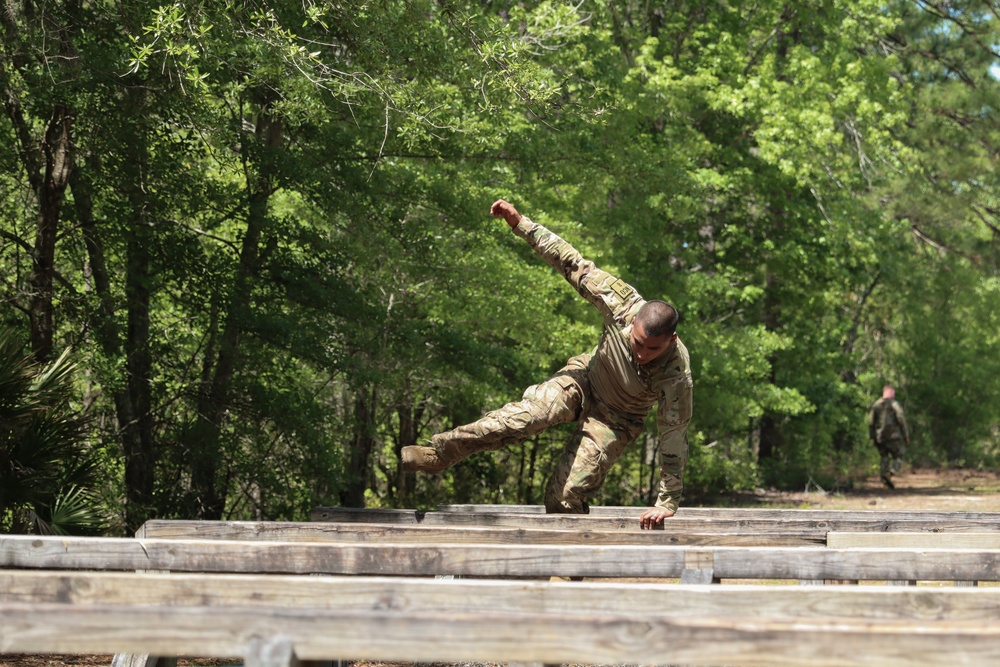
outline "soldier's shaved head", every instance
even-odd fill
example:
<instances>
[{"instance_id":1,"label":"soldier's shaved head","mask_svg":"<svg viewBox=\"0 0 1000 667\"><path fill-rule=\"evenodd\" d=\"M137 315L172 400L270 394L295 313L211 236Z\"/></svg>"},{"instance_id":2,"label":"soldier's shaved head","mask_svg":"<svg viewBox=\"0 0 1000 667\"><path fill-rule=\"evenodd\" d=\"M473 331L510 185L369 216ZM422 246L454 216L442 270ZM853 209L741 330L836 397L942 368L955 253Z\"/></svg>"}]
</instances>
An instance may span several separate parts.
<instances>
[{"instance_id":1,"label":"soldier's shaved head","mask_svg":"<svg viewBox=\"0 0 1000 667\"><path fill-rule=\"evenodd\" d=\"M647 335L652 337L671 336L675 333L676 327L679 320L679 312L667 302L660 300L650 300L645 303L636 314L635 319L642 324L642 327Z\"/></svg>"}]
</instances>

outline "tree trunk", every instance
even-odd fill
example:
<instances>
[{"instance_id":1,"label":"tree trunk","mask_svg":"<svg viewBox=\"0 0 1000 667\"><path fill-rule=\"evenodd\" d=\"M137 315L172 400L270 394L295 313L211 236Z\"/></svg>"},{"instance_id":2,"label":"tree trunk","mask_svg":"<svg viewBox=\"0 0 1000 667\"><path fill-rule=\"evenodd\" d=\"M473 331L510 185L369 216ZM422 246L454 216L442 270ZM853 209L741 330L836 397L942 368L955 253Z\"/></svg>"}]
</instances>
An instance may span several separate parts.
<instances>
[{"instance_id":1,"label":"tree trunk","mask_svg":"<svg viewBox=\"0 0 1000 667\"><path fill-rule=\"evenodd\" d=\"M193 430L192 489L196 497L198 518L213 520L222 519L226 501L226 490L219 484L218 475L222 453L222 434L226 415L231 406L231 390L239 356L241 341L251 315L251 299L254 280L259 271L261 238L267 223L269 200L275 189L275 168L272 155L281 145L283 138L282 120L271 113L269 105L265 105L259 114L255 134L263 155L255 174L248 174L249 196L246 231L243 238L233 291L228 300L222 333L218 342L219 347L210 384L199 396L197 422Z\"/></svg>"},{"instance_id":2,"label":"tree trunk","mask_svg":"<svg viewBox=\"0 0 1000 667\"><path fill-rule=\"evenodd\" d=\"M345 507L365 507L364 495L368 485L371 453L374 446L375 418L377 403L377 390L373 388L369 390L362 389L357 392L354 403L354 433L349 454L349 463L347 471L347 483L340 493L341 505Z\"/></svg>"},{"instance_id":3,"label":"tree trunk","mask_svg":"<svg viewBox=\"0 0 1000 667\"><path fill-rule=\"evenodd\" d=\"M759 429L759 460L775 459L781 450L782 435L778 419L771 411L765 411L760 420ZM768 331L777 331L780 326L780 300L777 294L778 284L777 278L772 272L768 271L765 280L765 289L763 323ZM775 365L778 360L772 354L768 359L770 369L769 382L774 385L776 379Z\"/></svg>"},{"instance_id":4,"label":"tree trunk","mask_svg":"<svg viewBox=\"0 0 1000 667\"><path fill-rule=\"evenodd\" d=\"M527 468L524 477L524 482L522 487L521 500L521 504L534 504L534 497L536 467L539 444L539 437L536 436L524 442L524 446L527 450L528 457L527 464Z\"/></svg>"},{"instance_id":5,"label":"tree trunk","mask_svg":"<svg viewBox=\"0 0 1000 667\"><path fill-rule=\"evenodd\" d=\"M52 359L55 331L53 289L55 274L55 251L62 206L73 166L73 128L75 113L72 106L61 100L58 89L48 91L52 104L45 125L44 136L36 140L33 129L39 117L31 118L20 102L22 91L8 71L8 67L18 71L22 79L32 80L31 68L38 63L31 54L21 53L0 63L0 93L5 111L11 121L25 173L38 201L34 244L32 250L32 270L28 280L29 293L26 307L30 325L30 338L34 357L39 363ZM75 29L79 27L80 2L69 2L44 14L44 24L33 26L45 32L46 40L44 57L54 56L47 64L46 79L71 80L79 62L72 43ZM20 30L15 14L23 8L26 23L35 23L38 16L27 3L20 8L9 2L0 19L6 36L16 39Z\"/></svg>"},{"instance_id":6,"label":"tree trunk","mask_svg":"<svg viewBox=\"0 0 1000 667\"><path fill-rule=\"evenodd\" d=\"M422 411L418 411L414 406L412 391L407 379L403 397L397 408L397 415L399 422L399 434L394 449L397 462L401 462L401 449L405 446L416 444L418 430L417 426ZM404 472L400 463L396 469L396 499L403 505L413 492L413 475L409 475Z\"/></svg>"},{"instance_id":7,"label":"tree trunk","mask_svg":"<svg viewBox=\"0 0 1000 667\"><path fill-rule=\"evenodd\" d=\"M55 250L62 205L72 168L72 136L73 114L65 105L57 104L54 108L47 126L42 146L44 175L36 189L39 202L34 245L32 255L32 271L29 281L31 292L29 311L31 344L34 356L40 363L52 359L54 332L53 288L55 271Z\"/></svg>"},{"instance_id":8,"label":"tree trunk","mask_svg":"<svg viewBox=\"0 0 1000 667\"><path fill-rule=\"evenodd\" d=\"M155 464L148 390L148 362L145 373L147 392L143 398L133 388L134 373L139 372L139 364L127 363L129 376L124 383L114 383L110 388L115 407L116 418L126 464L125 512L126 534L131 535L149 517L152 506ZM93 211L92 195L88 176L77 168L70 180L76 214L81 225L84 242L88 256L88 271L100 304L95 330L97 342L107 359L114 360L121 356L123 348L122 334L116 320L116 309L111 289L111 280L105 256L104 245ZM130 253L130 275L135 261L134 256ZM145 409L137 408L137 399L146 404ZM130 348L136 344L133 339Z\"/></svg>"},{"instance_id":9,"label":"tree trunk","mask_svg":"<svg viewBox=\"0 0 1000 667\"><path fill-rule=\"evenodd\" d=\"M151 252L153 223L151 211L155 208L146 179L150 171L149 139L145 111L149 105L149 92L142 86L133 86L127 89L125 97L127 107L133 111L134 121L123 130L128 133L129 161L135 168L124 176L121 186L128 202L130 220L125 232L125 269L124 284L126 315L126 329L124 338L125 388L127 399L121 402L128 407L127 421L119 423L125 459L126 524L129 529L137 529L151 515L156 465L153 432L150 330L151 288L153 273Z\"/></svg>"},{"instance_id":10,"label":"tree trunk","mask_svg":"<svg viewBox=\"0 0 1000 667\"><path fill-rule=\"evenodd\" d=\"M153 423L151 389L152 357L150 349L150 230L140 201L134 201L135 218L128 235L125 284L127 315L127 330L125 340L126 368L128 403L131 407L132 419L121 425L125 458L126 522L130 528L138 528L147 518L152 506L156 462L153 441ZM142 197L142 182L135 184L134 197Z\"/></svg>"}]
</instances>

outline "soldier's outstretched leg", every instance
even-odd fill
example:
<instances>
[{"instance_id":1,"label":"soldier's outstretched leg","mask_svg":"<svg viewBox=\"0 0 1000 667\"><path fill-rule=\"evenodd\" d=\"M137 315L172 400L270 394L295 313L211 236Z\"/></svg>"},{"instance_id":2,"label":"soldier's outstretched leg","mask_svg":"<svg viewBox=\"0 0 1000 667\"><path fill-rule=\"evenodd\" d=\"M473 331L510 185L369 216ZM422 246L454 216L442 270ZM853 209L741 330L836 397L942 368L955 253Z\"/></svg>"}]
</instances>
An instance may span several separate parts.
<instances>
[{"instance_id":1,"label":"soldier's outstretched leg","mask_svg":"<svg viewBox=\"0 0 1000 667\"><path fill-rule=\"evenodd\" d=\"M520 401L509 403L501 408L488 413L475 422L432 436L430 446L408 446L402 448L402 467L407 471L440 472L479 451L494 450L528 438L555 424L573 421L579 417L588 393L587 365L591 356L587 354L570 359L567 365L543 383L529 387Z\"/></svg>"}]
</instances>

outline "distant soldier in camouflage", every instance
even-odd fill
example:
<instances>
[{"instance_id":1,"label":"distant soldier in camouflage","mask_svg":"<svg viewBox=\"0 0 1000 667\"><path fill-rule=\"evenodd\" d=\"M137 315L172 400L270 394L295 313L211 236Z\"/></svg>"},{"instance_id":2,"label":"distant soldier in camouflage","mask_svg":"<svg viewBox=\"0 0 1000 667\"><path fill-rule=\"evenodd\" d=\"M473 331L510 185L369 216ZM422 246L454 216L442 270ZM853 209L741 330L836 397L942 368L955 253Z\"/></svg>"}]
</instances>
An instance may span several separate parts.
<instances>
[{"instance_id":1,"label":"distant soldier in camouflage","mask_svg":"<svg viewBox=\"0 0 1000 667\"><path fill-rule=\"evenodd\" d=\"M894 388L890 385L884 385L882 397L873 404L869 414L869 432L871 440L880 453L880 475L883 482L890 489L896 488L891 476L900 471L906 448L910 442L908 429L902 406L896 401Z\"/></svg>"},{"instance_id":2,"label":"distant soldier in camouflage","mask_svg":"<svg viewBox=\"0 0 1000 667\"><path fill-rule=\"evenodd\" d=\"M498 449L528 438L555 424L573 421L578 423L545 490L545 506L548 513L588 513L587 501L597 493L609 471L626 446L640 435L649 410L656 404L659 437L660 478L657 504L640 515L641 528L651 528L676 513L683 486L683 473L688 454L687 429L692 412L692 380L688 351L675 332L679 316L671 304L659 300L645 301L633 287L597 267L563 239L519 213L507 201L499 200L490 208L493 217L503 217L516 235L522 238L604 316L604 329L595 350L569 359L566 365L546 381L528 388L520 401L512 402L475 422L432 437L430 446L409 446L402 449L402 465L408 471L439 472L476 452Z\"/></svg>"}]
</instances>

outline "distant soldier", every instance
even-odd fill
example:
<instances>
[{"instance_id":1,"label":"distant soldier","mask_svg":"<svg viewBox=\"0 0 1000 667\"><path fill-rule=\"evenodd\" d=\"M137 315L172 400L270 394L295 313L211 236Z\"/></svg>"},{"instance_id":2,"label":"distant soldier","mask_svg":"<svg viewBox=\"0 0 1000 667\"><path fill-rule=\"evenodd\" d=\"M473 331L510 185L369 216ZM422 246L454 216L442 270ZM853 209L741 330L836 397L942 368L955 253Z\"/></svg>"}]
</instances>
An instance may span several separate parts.
<instances>
[{"instance_id":1,"label":"distant soldier","mask_svg":"<svg viewBox=\"0 0 1000 667\"><path fill-rule=\"evenodd\" d=\"M660 479L658 501L640 516L640 528L651 529L676 512L682 491L683 473L688 454L687 428L692 412L692 381L688 352L675 331L679 316L674 307L664 301L643 299L633 287L584 259L576 249L546 228L520 215L510 203L499 199L490 209L493 216L500 217L604 316L604 327L596 349L569 359L565 367L544 382L528 388L521 399L488 413L478 421L432 436L430 446L407 446L402 449L402 465L405 470L437 473L479 451L499 449L532 436L555 424L576 421L578 426L568 442L545 490L545 506L548 513L588 513L587 500L597 493L620 453L641 434L648 412L656 406L659 435Z\"/></svg>"},{"instance_id":2,"label":"distant soldier","mask_svg":"<svg viewBox=\"0 0 1000 667\"><path fill-rule=\"evenodd\" d=\"M895 389L890 385L884 385L882 397L873 404L869 414L869 436L880 454L880 475L883 482L888 488L893 489L892 474L899 473L906 448L910 442L909 433L902 406L895 399Z\"/></svg>"}]
</instances>

